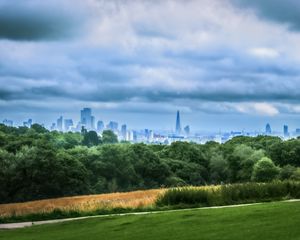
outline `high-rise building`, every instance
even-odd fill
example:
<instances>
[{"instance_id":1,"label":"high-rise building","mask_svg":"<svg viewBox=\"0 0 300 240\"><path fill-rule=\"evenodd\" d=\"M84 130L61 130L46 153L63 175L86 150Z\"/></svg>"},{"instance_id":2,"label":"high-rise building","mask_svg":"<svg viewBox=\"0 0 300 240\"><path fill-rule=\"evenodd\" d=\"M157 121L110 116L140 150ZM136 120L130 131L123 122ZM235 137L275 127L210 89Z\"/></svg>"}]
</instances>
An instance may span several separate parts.
<instances>
[{"instance_id":1,"label":"high-rise building","mask_svg":"<svg viewBox=\"0 0 300 240\"><path fill-rule=\"evenodd\" d=\"M284 125L283 129L284 137L289 137L288 125Z\"/></svg>"},{"instance_id":2,"label":"high-rise building","mask_svg":"<svg viewBox=\"0 0 300 240\"><path fill-rule=\"evenodd\" d=\"M92 112L91 108L85 108L81 110L81 124L87 129L95 129L95 119L93 115L92 117Z\"/></svg>"},{"instance_id":3,"label":"high-rise building","mask_svg":"<svg viewBox=\"0 0 300 240\"><path fill-rule=\"evenodd\" d=\"M108 125L107 124L107 129L111 130L115 132L116 131L118 131L118 123L113 121L110 121Z\"/></svg>"},{"instance_id":4,"label":"high-rise building","mask_svg":"<svg viewBox=\"0 0 300 240\"><path fill-rule=\"evenodd\" d=\"M104 124L102 120L101 122L100 119L97 123L97 130L98 132L102 132L104 128Z\"/></svg>"},{"instance_id":5,"label":"high-rise building","mask_svg":"<svg viewBox=\"0 0 300 240\"><path fill-rule=\"evenodd\" d=\"M53 122L50 128L51 131L54 131L56 128L56 124L54 123Z\"/></svg>"},{"instance_id":6,"label":"high-rise building","mask_svg":"<svg viewBox=\"0 0 300 240\"><path fill-rule=\"evenodd\" d=\"M266 123L265 133L268 135L272 133L271 127L269 123L267 125Z\"/></svg>"},{"instance_id":7,"label":"high-rise building","mask_svg":"<svg viewBox=\"0 0 300 240\"><path fill-rule=\"evenodd\" d=\"M190 126L188 125L184 127L184 132L186 136L189 136L190 132Z\"/></svg>"},{"instance_id":8,"label":"high-rise building","mask_svg":"<svg viewBox=\"0 0 300 240\"><path fill-rule=\"evenodd\" d=\"M59 131L63 131L63 118L61 115L60 118L57 119L57 130Z\"/></svg>"},{"instance_id":9,"label":"high-rise building","mask_svg":"<svg viewBox=\"0 0 300 240\"><path fill-rule=\"evenodd\" d=\"M151 142L153 140L153 136L154 134L152 130L146 129L144 131L144 136L147 142Z\"/></svg>"},{"instance_id":10,"label":"high-rise building","mask_svg":"<svg viewBox=\"0 0 300 240\"><path fill-rule=\"evenodd\" d=\"M85 125L86 127L91 125L91 109L89 108L85 108L81 110L81 124Z\"/></svg>"},{"instance_id":11,"label":"high-rise building","mask_svg":"<svg viewBox=\"0 0 300 240\"><path fill-rule=\"evenodd\" d=\"M125 124L124 123L121 127L121 132L122 138L123 140L127 140L127 125Z\"/></svg>"},{"instance_id":12,"label":"high-rise building","mask_svg":"<svg viewBox=\"0 0 300 240\"><path fill-rule=\"evenodd\" d=\"M28 121L24 121L23 124L24 127L26 127L30 128L32 124L32 119L28 119Z\"/></svg>"},{"instance_id":13,"label":"high-rise building","mask_svg":"<svg viewBox=\"0 0 300 240\"><path fill-rule=\"evenodd\" d=\"M64 127L65 131L70 131L71 129L72 126L73 128L73 120L71 119L65 119L64 122Z\"/></svg>"},{"instance_id":14,"label":"high-rise building","mask_svg":"<svg viewBox=\"0 0 300 240\"><path fill-rule=\"evenodd\" d=\"M137 142L137 131L133 131L132 134L132 140L135 142Z\"/></svg>"},{"instance_id":15,"label":"high-rise building","mask_svg":"<svg viewBox=\"0 0 300 240\"><path fill-rule=\"evenodd\" d=\"M176 134L181 134L181 126L180 119L180 115L179 111L177 111L176 122Z\"/></svg>"},{"instance_id":16,"label":"high-rise building","mask_svg":"<svg viewBox=\"0 0 300 240\"><path fill-rule=\"evenodd\" d=\"M4 125L11 127L13 126L13 121L12 120L4 119L3 122Z\"/></svg>"},{"instance_id":17,"label":"high-rise building","mask_svg":"<svg viewBox=\"0 0 300 240\"><path fill-rule=\"evenodd\" d=\"M93 116L91 116L91 129L95 130L95 117Z\"/></svg>"}]
</instances>

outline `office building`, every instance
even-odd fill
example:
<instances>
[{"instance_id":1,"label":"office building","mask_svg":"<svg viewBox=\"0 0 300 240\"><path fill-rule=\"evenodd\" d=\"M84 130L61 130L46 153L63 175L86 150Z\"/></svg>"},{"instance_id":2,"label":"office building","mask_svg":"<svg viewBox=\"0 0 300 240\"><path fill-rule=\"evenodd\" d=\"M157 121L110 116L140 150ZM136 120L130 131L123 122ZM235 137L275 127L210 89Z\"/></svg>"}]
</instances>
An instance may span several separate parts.
<instances>
[{"instance_id":1,"label":"office building","mask_svg":"<svg viewBox=\"0 0 300 240\"><path fill-rule=\"evenodd\" d=\"M186 127L185 125L184 132L187 137L188 136L190 135L190 127L188 124Z\"/></svg>"},{"instance_id":2,"label":"office building","mask_svg":"<svg viewBox=\"0 0 300 240\"><path fill-rule=\"evenodd\" d=\"M97 122L97 130L98 132L102 132L104 129L104 125L103 121L98 120L100 121Z\"/></svg>"},{"instance_id":3,"label":"office building","mask_svg":"<svg viewBox=\"0 0 300 240\"><path fill-rule=\"evenodd\" d=\"M63 131L63 118L61 115L60 118L57 119L57 130L59 131Z\"/></svg>"},{"instance_id":4,"label":"office building","mask_svg":"<svg viewBox=\"0 0 300 240\"><path fill-rule=\"evenodd\" d=\"M272 132L270 124L268 124L270 123L266 124L265 133L268 135L270 135Z\"/></svg>"},{"instance_id":5,"label":"office building","mask_svg":"<svg viewBox=\"0 0 300 240\"><path fill-rule=\"evenodd\" d=\"M12 120L4 119L3 122L4 125L11 127L13 126L13 121Z\"/></svg>"},{"instance_id":6,"label":"office building","mask_svg":"<svg viewBox=\"0 0 300 240\"><path fill-rule=\"evenodd\" d=\"M283 130L284 137L289 137L288 125L284 125Z\"/></svg>"},{"instance_id":7,"label":"office building","mask_svg":"<svg viewBox=\"0 0 300 240\"><path fill-rule=\"evenodd\" d=\"M65 119L64 122L64 127L65 131L70 131L73 126L73 120L71 119Z\"/></svg>"},{"instance_id":8,"label":"office building","mask_svg":"<svg viewBox=\"0 0 300 240\"><path fill-rule=\"evenodd\" d=\"M50 127L51 132L52 131L56 130L56 124L54 123L52 123Z\"/></svg>"},{"instance_id":9,"label":"office building","mask_svg":"<svg viewBox=\"0 0 300 240\"><path fill-rule=\"evenodd\" d=\"M124 123L121 127L121 135L123 140L127 140L127 125L125 124Z\"/></svg>"},{"instance_id":10,"label":"office building","mask_svg":"<svg viewBox=\"0 0 300 240\"><path fill-rule=\"evenodd\" d=\"M110 121L108 125L107 124L107 129L111 130L115 132L118 131L118 123L113 121Z\"/></svg>"},{"instance_id":11,"label":"office building","mask_svg":"<svg viewBox=\"0 0 300 240\"><path fill-rule=\"evenodd\" d=\"M181 134L181 126L180 119L180 115L179 111L177 111L176 122L176 133L177 135Z\"/></svg>"},{"instance_id":12,"label":"office building","mask_svg":"<svg viewBox=\"0 0 300 240\"><path fill-rule=\"evenodd\" d=\"M91 129L93 130L97 129L95 127L95 117L93 116L91 116Z\"/></svg>"},{"instance_id":13,"label":"office building","mask_svg":"<svg viewBox=\"0 0 300 240\"><path fill-rule=\"evenodd\" d=\"M32 119L28 119L28 121L24 121L23 124L24 127L26 127L30 128L32 124Z\"/></svg>"},{"instance_id":14,"label":"office building","mask_svg":"<svg viewBox=\"0 0 300 240\"><path fill-rule=\"evenodd\" d=\"M95 119L93 115L92 117L92 112L91 108L85 108L81 110L81 121L82 127L83 125L86 129L90 130L91 129L95 129Z\"/></svg>"}]
</instances>

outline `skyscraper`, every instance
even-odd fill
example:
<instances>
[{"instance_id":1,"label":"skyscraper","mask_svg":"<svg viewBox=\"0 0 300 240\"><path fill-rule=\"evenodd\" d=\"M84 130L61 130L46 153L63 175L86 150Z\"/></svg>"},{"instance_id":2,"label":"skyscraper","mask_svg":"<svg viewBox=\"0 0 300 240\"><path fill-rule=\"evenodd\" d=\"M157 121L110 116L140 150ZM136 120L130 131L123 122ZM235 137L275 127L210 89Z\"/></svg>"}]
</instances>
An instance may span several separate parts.
<instances>
[{"instance_id":1,"label":"skyscraper","mask_svg":"<svg viewBox=\"0 0 300 240\"><path fill-rule=\"evenodd\" d=\"M61 115L60 118L57 119L57 130L59 131L63 131L63 118Z\"/></svg>"},{"instance_id":2,"label":"skyscraper","mask_svg":"<svg viewBox=\"0 0 300 240\"><path fill-rule=\"evenodd\" d=\"M268 135L272 133L271 127L269 123L266 124L265 133Z\"/></svg>"},{"instance_id":3,"label":"skyscraper","mask_svg":"<svg viewBox=\"0 0 300 240\"><path fill-rule=\"evenodd\" d=\"M98 132L102 132L104 128L104 124L103 121L99 120L97 123L97 130Z\"/></svg>"},{"instance_id":4,"label":"skyscraper","mask_svg":"<svg viewBox=\"0 0 300 240\"><path fill-rule=\"evenodd\" d=\"M184 129L185 135L188 136L189 136L190 132L190 127L188 124Z\"/></svg>"},{"instance_id":5,"label":"skyscraper","mask_svg":"<svg viewBox=\"0 0 300 240\"><path fill-rule=\"evenodd\" d=\"M177 111L176 124L176 134L181 134L181 126L180 119L180 115L179 111Z\"/></svg>"},{"instance_id":6,"label":"skyscraper","mask_svg":"<svg viewBox=\"0 0 300 240\"><path fill-rule=\"evenodd\" d=\"M4 119L3 122L4 125L11 127L13 126L13 121L12 120Z\"/></svg>"},{"instance_id":7,"label":"skyscraper","mask_svg":"<svg viewBox=\"0 0 300 240\"><path fill-rule=\"evenodd\" d=\"M28 121L24 121L23 124L23 126L30 128L32 124L32 119L28 119Z\"/></svg>"},{"instance_id":8,"label":"skyscraper","mask_svg":"<svg viewBox=\"0 0 300 240\"><path fill-rule=\"evenodd\" d=\"M113 121L110 121L108 125L107 124L107 129L111 130L115 132L116 131L118 131L118 123Z\"/></svg>"},{"instance_id":9,"label":"skyscraper","mask_svg":"<svg viewBox=\"0 0 300 240\"><path fill-rule=\"evenodd\" d=\"M95 117L93 116L91 116L91 129L93 129L94 131L95 127Z\"/></svg>"},{"instance_id":10,"label":"skyscraper","mask_svg":"<svg viewBox=\"0 0 300 240\"><path fill-rule=\"evenodd\" d=\"M94 116L92 116L92 112L91 108L83 108L85 109L81 110L81 124L87 129L93 129L95 128L94 124L95 120Z\"/></svg>"},{"instance_id":11,"label":"skyscraper","mask_svg":"<svg viewBox=\"0 0 300 240\"><path fill-rule=\"evenodd\" d=\"M64 127L65 131L70 131L72 126L73 126L73 120L71 119L65 119L64 122Z\"/></svg>"},{"instance_id":12,"label":"skyscraper","mask_svg":"<svg viewBox=\"0 0 300 240\"><path fill-rule=\"evenodd\" d=\"M127 125L125 124L124 123L121 127L121 133L123 141L124 140L128 140L126 139L127 135Z\"/></svg>"},{"instance_id":13,"label":"skyscraper","mask_svg":"<svg viewBox=\"0 0 300 240\"><path fill-rule=\"evenodd\" d=\"M54 123L53 122L50 128L51 132L52 131L56 130L56 124Z\"/></svg>"},{"instance_id":14,"label":"skyscraper","mask_svg":"<svg viewBox=\"0 0 300 240\"><path fill-rule=\"evenodd\" d=\"M288 125L284 125L283 129L284 135L284 137L289 137Z\"/></svg>"}]
</instances>

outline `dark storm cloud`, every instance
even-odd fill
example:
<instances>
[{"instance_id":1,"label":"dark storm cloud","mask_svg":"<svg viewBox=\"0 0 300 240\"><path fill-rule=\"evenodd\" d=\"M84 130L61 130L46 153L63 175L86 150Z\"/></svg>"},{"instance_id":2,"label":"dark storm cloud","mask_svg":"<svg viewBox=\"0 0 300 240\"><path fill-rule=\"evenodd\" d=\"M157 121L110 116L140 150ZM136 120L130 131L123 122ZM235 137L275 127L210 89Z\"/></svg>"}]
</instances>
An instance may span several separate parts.
<instances>
[{"instance_id":1,"label":"dark storm cloud","mask_svg":"<svg viewBox=\"0 0 300 240\"><path fill-rule=\"evenodd\" d=\"M270 85L269 88L264 87L270 83L261 81L259 84L248 84L244 77L244 83L241 83L241 80L233 81L229 81L215 80L215 85L213 86L208 83L204 86L200 87L196 87L192 90L186 91L175 91L166 89L152 88L145 88L136 86L110 85L109 82L103 82L98 85L96 80L89 89L77 82L72 86L61 85L49 86L43 86L37 87L29 84L18 89L6 89L0 91L0 100L12 101L15 100L28 100L43 101L49 99L69 99L70 103L72 100L87 102L125 102L135 100L152 103L180 101L184 103L189 100L193 101L224 102L240 102L265 101L270 102L277 101L296 102L300 99L300 94L294 86L297 81L291 82L286 86L282 85L281 87ZM234 85L236 89L229 87Z\"/></svg>"},{"instance_id":2,"label":"dark storm cloud","mask_svg":"<svg viewBox=\"0 0 300 240\"><path fill-rule=\"evenodd\" d=\"M0 1L0 38L4 39L19 40L55 40L73 36L78 28L80 28L82 23L81 23L75 13L79 14L76 8L73 7L75 14L72 14L67 10L66 5L60 5L58 1L54 1L49 3L35 0L23 1L18 0L16 1Z\"/></svg>"},{"instance_id":3,"label":"dark storm cloud","mask_svg":"<svg viewBox=\"0 0 300 240\"><path fill-rule=\"evenodd\" d=\"M291 29L299 31L300 29L300 0L233 0L231 1L241 7L248 7L256 10L259 16L268 19L281 23L288 24L291 28Z\"/></svg>"}]
</instances>

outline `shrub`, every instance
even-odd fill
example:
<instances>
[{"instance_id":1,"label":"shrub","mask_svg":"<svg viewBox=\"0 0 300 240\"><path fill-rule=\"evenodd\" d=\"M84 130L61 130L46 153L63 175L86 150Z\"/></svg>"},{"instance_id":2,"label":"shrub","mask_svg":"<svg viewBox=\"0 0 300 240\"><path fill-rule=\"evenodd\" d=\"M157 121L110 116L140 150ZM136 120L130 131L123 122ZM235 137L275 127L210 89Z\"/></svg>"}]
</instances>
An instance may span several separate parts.
<instances>
[{"instance_id":1,"label":"shrub","mask_svg":"<svg viewBox=\"0 0 300 240\"><path fill-rule=\"evenodd\" d=\"M174 205L181 205L183 204L196 206L210 206L225 205L256 202L279 200L291 198L300 198L300 183L298 182L284 181L286 182L276 181L277 182L263 183L253 183L233 184L223 185L219 187L211 187L199 188L195 187L175 188L168 190L159 197L156 202L157 206Z\"/></svg>"},{"instance_id":2,"label":"shrub","mask_svg":"<svg viewBox=\"0 0 300 240\"><path fill-rule=\"evenodd\" d=\"M181 188L174 188L170 189L163 194L159 196L156 202L157 206L170 205L178 205L183 204L194 205L209 206L213 198L211 195L213 195L213 191L212 191L208 189L193 187L183 187Z\"/></svg>"}]
</instances>

